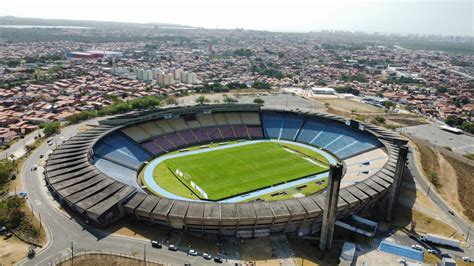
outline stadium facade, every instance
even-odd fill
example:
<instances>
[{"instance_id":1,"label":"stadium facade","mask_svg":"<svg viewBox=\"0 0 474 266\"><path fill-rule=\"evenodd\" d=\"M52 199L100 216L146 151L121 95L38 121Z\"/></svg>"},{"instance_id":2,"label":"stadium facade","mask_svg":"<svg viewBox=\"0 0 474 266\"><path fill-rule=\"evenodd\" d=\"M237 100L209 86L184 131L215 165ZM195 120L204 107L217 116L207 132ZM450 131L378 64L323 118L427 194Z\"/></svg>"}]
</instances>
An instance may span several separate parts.
<instances>
[{"instance_id":1,"label":"stadium facade","mask_svg":"<svg viewBox=\"0 0 474 266\"><path fill-rule=\"evenodd\" d=\"M404 149L407 141L395 133L372 125L327 114L298 109L279 109L250 104L226 104L222 105L203 105L162 109L124 114L101 121L99 126L78 134L63 143L49 155L45 168L46 183L53 195L61 204L78 213L88 222L96 226L105 226L120 218L128 215L147 222L196 233L249 237L266 236L274 232L295 233L300 235L313 234L320 231L325 208L326 194L321 192L309 196L285 200L226 203L201 201L197 202L160 197L147 192L137 181L136 175L150 159L168 152L205 143L235 139L281 139L316 146L340 159L343 164L346 159L369 152L374 149L383 149L388 158L381 167L357 182L341 187L337 202L336 219L340 219L371 207L387 194L397 198L399 193L388 193L394 184L398 185L404 165L399 156L400 149Z\"/></svg>"}]
</instances>

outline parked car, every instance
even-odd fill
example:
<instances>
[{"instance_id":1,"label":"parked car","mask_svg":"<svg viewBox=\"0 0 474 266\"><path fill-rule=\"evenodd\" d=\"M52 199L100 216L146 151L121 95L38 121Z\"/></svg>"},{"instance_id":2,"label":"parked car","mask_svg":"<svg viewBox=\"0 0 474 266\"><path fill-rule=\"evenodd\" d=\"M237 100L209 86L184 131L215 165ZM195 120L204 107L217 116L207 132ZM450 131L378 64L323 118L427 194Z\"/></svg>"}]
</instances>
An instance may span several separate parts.
<instances>
[{"instance_id":1,"label":"parked car","mask_svg":"<svg viewBox=\"0 0 474 266\"><path fill-rule=\"evenodd\" d=\"M211 255L207 253L203 253L202 256L204 259L209 260L213 257Z\"/></svg>"},{"instance_id":2,"label":"parked car","mask_svg":"<svg viewBox=\"0 0 474 266\"><path fill-rule=\"evenodd\" d=\"M174 245L169 245L168 250L172 251L176 251L179 249Z\"/></svg>"},{"instance_id":3,"label":"parked car","mask_svg":"<svg viewBox=\"0 0 474 266\"><path fill-rule=\"evenodd\" d=\"M456 214L451 210L447 210L449 211L447 212L453 216Z\"/></svg>"},{"instance_id":4,"label":"parked car","mask_svg":"<svg viewBox=\"0 0 474 266\"><path fill-rule=\"evenodd\" d=\"M192 256L197 256L198 254L198 252L192 249L188 251L188 254Z\"/></svg>"},{"instance_id":5,"label":"parked car","mask_svg":"<svg viewBox=\"0 0 474 266\"><path fill-rule=\"evenodd\" d=\"M42 153L39 157L39 158L43 158L44 156Z\"/></svg>"},{"instance_id":6,"label":"parked car","mask_svg":"<svg viewBox=\"0 0 474 266\"><path fill-rule=\"evenodd\" d=\"M451 254L447 253L441 253L440 256L446 258L453 258L453 256Z\"/></svg>"},{"instance_id":7,"label":"parked car","mask_svg":"<svg viewBox=\"0 0 474 266\"><path fill-rule=\"evenodd\" d=\"M463 258L462 256L462 260L466 262L470 262L472 259L466 256L464 256Z\"/></svg>"},{"instance_id":8,"label":"parked car","mask_svg":"<svg viewBox=\"0 0 474 266\"><path fill-rule=\"evenodd\" d=\"M412 245L411 247L416 250L423 251L424 249L422 246L418 245Z\"/></svg>"},{"instance_id":9,"label":"parked car","mask_svg":"<svg viewBox=\"0 0 474 266\"><path fill-rule=\"evenodd\" d=\"M157 241L154 240L152 241L151 242L152 247L157 248L162 248L162 244Z\"/></svg>"},{"instance_id":10,"label":"parked car","mask_svg":"<svg viewBox=\"0 0 474 266\"><path fill-rule=\"evenodd\" d=\"M220 257L216 256L215 258L214 256L214 262L218 263L222 263L223 261Z\"/></svg>"},{"instance_id":11,"label":"parked car","mask_svg":"<svg viewBox=\"0 0 474 266\"><path fill-rule=\"evenodd\" d=\"M35 253L35 248L34 246L30 246L28 250L28 258L31 258L35 256L36 252Z\"/></svg>"},{"instance_id":12,"label":"parked car","mask_svg":"<svg viewBox=\"0 0 474 266\"><path fill-rule=\"evenodd\" d=\"M428 249L427 252L432 254L436 254L434 255L438 254L438 251L432 249Z\"/></svg>"}]
</instances>

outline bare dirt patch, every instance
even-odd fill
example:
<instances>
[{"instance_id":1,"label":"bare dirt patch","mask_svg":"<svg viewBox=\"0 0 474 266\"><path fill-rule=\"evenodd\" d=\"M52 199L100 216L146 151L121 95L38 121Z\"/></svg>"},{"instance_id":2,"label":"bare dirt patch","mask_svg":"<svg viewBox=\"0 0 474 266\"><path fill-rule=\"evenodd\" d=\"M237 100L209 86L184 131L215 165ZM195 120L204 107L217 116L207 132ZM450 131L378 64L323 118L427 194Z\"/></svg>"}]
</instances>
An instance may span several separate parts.
<instances>
[{"instance_id":1,"label":"bare dirt patch","mask_svg":"<svg viewBox=\"0 0 474 266\"><path fill-rule=\"evenodd\" d=\"M348 112L362 113L362 114L366 113L370 114L375 113L384 113L384 109L380 108L370 105L357 101L348 99L328 99L310 98L312 99L322 103L323 104L329 104L329 106L343 111Z\"/></svg>"},{"instance_id":2,"label":"bare dirt patch","mask_svg":"<svg viewBox=\"0 0 474 266\"><path fill-rule=\"evenodd\" d=\"M440 174L438 178L441 186L440 193L450 204L452 206L459 210L463 209L460 203L458 195L458 178L454 169L450 163L440 154L438 154L438 162L440 166L440 169L443 169Z\"/></svg>"},{"instance_id":3,"label":"bare dirt patch","mask_svg":"<svg viewBox=\"0 0 474 266\"><path fill-rule=\"evenodd\" d=\"M443 236L450 237L460 240L463 240L463 235L459 234L457 230L446 224L441 220L433 218L422 213L416 210L403 206L398 205L395 212L393 224L401 226L410 231L410 223L415 221L416 225L416 231L419 233L427 233L427 232Z\"/></svg>"},{"instance_id":4,"label":"bare dirt patch","mask_svg":"<svg viewBox=\"0 0 474 266\"><path fill-rule=\"evenodd\" d=\"M3 236L0 240L0 265L12 265L24 258L27 254L29 245L21 241L15 237L5 240L4 241Z\"/></svg>"},{"instance_id":5,"label":"bare dirt patch","mask_svg":"<svg viewBox=\"0 0 474 266\"><path fill-rule=\"evenodd\" d=\"M455 172L457 176L457 180L458 184L457 189L459 201L464 209L463 214L472 221L474 220L474 167L471 165L461 161L449 156L443 157L450 163Z\"/></svg>"}]
</instances>

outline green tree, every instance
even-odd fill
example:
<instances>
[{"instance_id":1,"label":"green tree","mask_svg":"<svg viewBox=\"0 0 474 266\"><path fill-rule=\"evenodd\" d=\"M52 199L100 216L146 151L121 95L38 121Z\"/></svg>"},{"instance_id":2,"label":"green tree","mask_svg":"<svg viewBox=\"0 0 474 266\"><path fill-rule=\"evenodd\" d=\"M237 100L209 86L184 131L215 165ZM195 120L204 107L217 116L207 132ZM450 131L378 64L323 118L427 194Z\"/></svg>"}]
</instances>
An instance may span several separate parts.
<instances>
[{"instance_id":1,"label":"green tree","mask_svg":"<svg viewBox=\"0 0 474 266\"><path fill-rule=\"evenodd\" d=\"M9 181L12 175L15 174L16 166L16 162L15 162L11 160L4 159L0 161L0 185L4 185L5 184Z\"/></svg>"},{"instance_id":2,"label":"green tree","mask_svg":"<svg viewBox=\"0 0 474 266\"><path fill-rule=\"evenodd\" d=\"M461 129L462 129L469 133L474 134L474 122L465 122L461 125Z\"/></svg>"},{"instance_id":3,"label":"green tree","mask_svg":"<svg viewBox=\"0 0 474 266\"><path fill-rule=\"evenodd\" d=\"M226 103L231 104L229 103L234 103L238 102L238 100L232 97L225 95L227 96L224 96L223 102Z\"/></svg>"},{"instance_id":4,"label":"green tree","mask_svg":"<svg viewBox=\"0 0 474 266\"><path fill-rule=\"evenodd\" d=\"M445 121L446 123L447 124L451 126L459 126L465 121L462 118L457 116L451 115L452 116L448 116Z\"/></svg>"},{"instance_id":5,"label":"green tree","mask_svg":"<svg viewBox=\"0 0 474 266\"><path fill-rule=\"evenodd\" d=\"M202 95L201 95L195 99L195 102L202 105L202 104L210 102L210 100L204 96Z\"/></svg>"},{"instance_id":6,"label":"green tree","mask_svg":"<svg viewBox=\"0 0 474 266\"><path fill-rule=\"evenodd\" d=\"M43 129L45 136L49 136L60 132L60 126L61 126L60 122L56 121L54 122L52 122L43 124Z\"/></svg>"},{"instance_id":7,"label":"green tree","mask_svg":"<svg viewBox=\"0 0 474 266\"><path fill-rule=\"evenodd\" d=\"M265 102L263 99L259 98L256 98L252 101L256 104L263 105Z\"/></svg>"},{"instance_id":8,"label":"green tree","mask_svg":"<svg viewBox=\"0 0 474 266\"><path fill-rule=\"evenodd\" d=\"M170 96L165 99L165 103L169 105L176 105L178 103L176 97L172 96Z\"/></svg>"}]
</instances>

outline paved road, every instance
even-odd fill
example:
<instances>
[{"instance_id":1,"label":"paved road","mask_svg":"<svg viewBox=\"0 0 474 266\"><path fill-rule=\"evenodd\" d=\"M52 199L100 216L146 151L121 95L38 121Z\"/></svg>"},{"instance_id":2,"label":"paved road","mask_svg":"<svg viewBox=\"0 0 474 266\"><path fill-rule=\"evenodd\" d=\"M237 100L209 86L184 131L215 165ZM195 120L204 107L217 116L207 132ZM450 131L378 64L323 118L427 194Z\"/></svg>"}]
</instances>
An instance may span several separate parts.
<instances>
[{"instance_id":1,"label":"paved road","mask_svg":"<svg viewBox=\"0 0 474 266\"><path fill-rule=\"evenodd\" d=\"M47 245L42 249L38 251L36 257L30 260L26 258L18 263L21 265L49 265L53 264L61 258L68 257L71 253L71 242L73 242L75 252L94 250L99 250L115 252L132 255L142 256L145 247L147 256L153 260L175 265L183 265L188 262L201 265L212 264L216 264L214 262L205 260L200 257L192 257L188 256L182 251L175 252L169 251L165 248L161 249L157 249L151 248L149 241L112 235L80 224L63 212L59 210L59 206L49 193L45 187L45 182L42 174L43 168L39 158L41 154L46 154L51 147L46 144L44 144L39 147L27 158L22 169L21 178L24 190L28 193L28 201L33 207L34 211L40 215L42 223L46 226L49 240ZM76 134L77 124L69 127L64 128L60 135L55 138L59 141L62 138L66 139ZM39 166L37 171L31 171L32 166L36 164Z\"/></svg>"},{"instance_id":2,"label":"paved road","mask_svg":"<svg viewBox=\"0 0 474 266\"><path fill-rule=\"evenodd\" d=\"M467 221L466 221L447 204L436 191L428 180L422 173L415 161L416 154L416 150L410 144L410 149L408 155L408 169L413 176L423 193L427 194L430 199L434 202L448 219L450 219L450 223L454 225L466 238L470 234L471 224ZM470 237L467 241L470 247L464 248L465 255L472 257L474 257L474 247L472 237ZM454 211L454 215L450 215L449 211Z\"/></svg>"},{"instance_id":3,"label":"paved road","mask_svg":"<svg viewBox=\"0 0 474 266\"><path fill-rule=\"evenodd\" d=\"M19 158L23 156L26 152L25 148L24 150L25 145L30 145L34 143L36 137L43 132L41 128L40 132L36 130L26 135L23 139L19 139L14 143L6 150L0 152L0 159L10 158L10 155L12 154L16 157L14 158Z\"/></svg>"}]
</instances>

